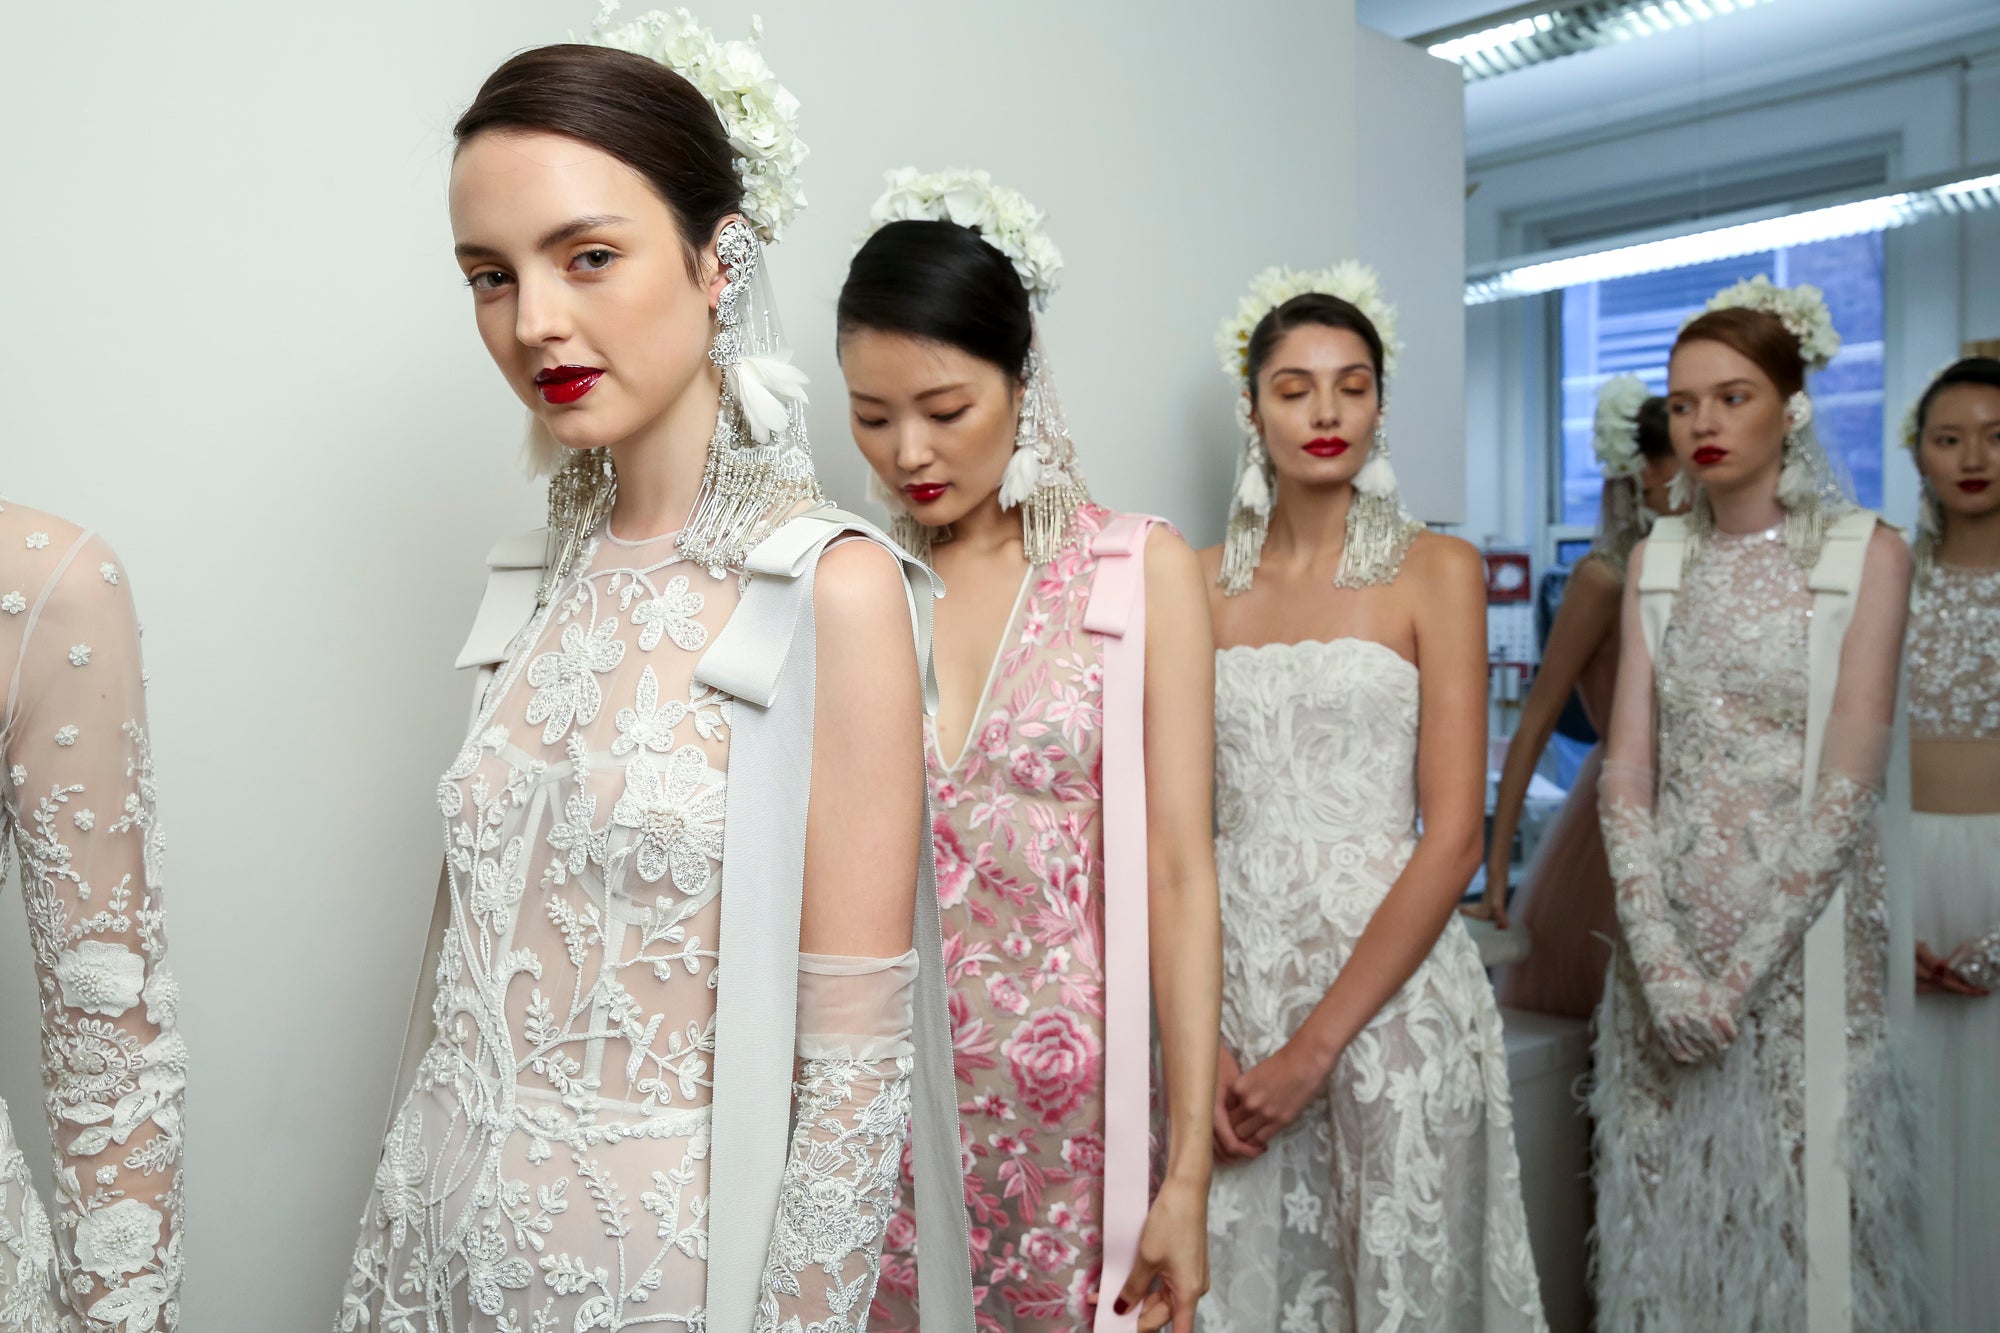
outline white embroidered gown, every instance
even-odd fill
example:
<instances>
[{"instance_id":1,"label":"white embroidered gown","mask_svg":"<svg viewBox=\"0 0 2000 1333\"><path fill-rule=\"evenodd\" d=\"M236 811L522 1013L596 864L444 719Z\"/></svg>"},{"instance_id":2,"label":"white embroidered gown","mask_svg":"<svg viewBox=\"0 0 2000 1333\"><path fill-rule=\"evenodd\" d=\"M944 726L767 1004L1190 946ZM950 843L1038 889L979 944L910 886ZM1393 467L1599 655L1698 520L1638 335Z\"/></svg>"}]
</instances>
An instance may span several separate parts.
<instances>
[{"instance_id":1,"label":"white embroidered gown","mask_svg":"<svg viewBox=\"0 0 2000 1333\"><path fill-rule=\"evenodd\" d=\"M336 1328L387 1333L585 1333L586 1329L749 1333L707 1328L704 1309L721 859L732 701L694 682L694 665L738 605L739 580L677 559L672 536L626 543L599 532L495 677L470 738L437 787L448 850L450 925L436 959L435 1035L387 1136ZM800 955L799 1054L792 1147L755 1329L862 1330L873 1293L909 1109L912 953L892 960Z\"/></svg>"},{"instance_id":2,"label":"white embroidered gown","mask_svg":"<svg viewBox=\"0 0 2000 1333\"><path fill-rule=\"evenodd\" d=\"M1775 528L1752 535L1709 533L1688 557L1655 668L1636 629L1628 632L1620 671L1637 670L1656 707L1650 735L1626 737L1615 717L1600 806L1624 936L1597 1020L1592 1111L1596 1121L1597 1228L1593 1261L1602 1327L1656 1333L1735 1328L1807 1333L1804 1240L1804 934L1837 888L1845 888L1848 1177L1851 1203L1853 1326L1857 1333L1904 1333L1917 1327L1914 1118L1889 1050L1883 995L1887 961L1887 918L1877 816L1889 716L1849 715L1837 688L1813 802L1802 808L1808 687L1809 580ZM1737 1012L1738 1035L1722 1052L1688 1064L1673 1059L1659 1029L1682 1010L1700 1019L1721 996Z\"/></svg>"},{"instance_id":3,"label":"white embroidered gown","mask_svg":"<svg viewBox=\"0 0 2000 1333\"><path fill-rule=\"evenodd\" d=\"M1461 920L1454 914L1427 959L1341 1056L1323 1093L1256 1160L1216 1166L1209 1210L1212 1290L1197 1309L1205 1333L1341 1333L1399 1330L1533 1330L1545 1328L1522 1203L1502 1032L1493 992ZM1246 1069L1280 1049L1324 996L1415 848L1418 669L1381 643L1347 639L1229 648L1217 656L1217 850L1224 933L1223 1038Z\"/></svg>"},{"instance_id":4,"label":"white embroidered gown","mask_svg":"<svg viewBox=\"0 0 2000 1333\"><path fill-rule=\"evenodd\" d=\"M12 843L37 972L48 1126L56 1157L53 1227L0 1105L0 1330L143 1333L177 1327L181 1270L181 1162L186 1051L175 1021L177 990L167 963L161 891L161 841L134 606L121 564L99 537L43 512L0 504L0 840L0 873Z\"/></svg>"}]
</instances>

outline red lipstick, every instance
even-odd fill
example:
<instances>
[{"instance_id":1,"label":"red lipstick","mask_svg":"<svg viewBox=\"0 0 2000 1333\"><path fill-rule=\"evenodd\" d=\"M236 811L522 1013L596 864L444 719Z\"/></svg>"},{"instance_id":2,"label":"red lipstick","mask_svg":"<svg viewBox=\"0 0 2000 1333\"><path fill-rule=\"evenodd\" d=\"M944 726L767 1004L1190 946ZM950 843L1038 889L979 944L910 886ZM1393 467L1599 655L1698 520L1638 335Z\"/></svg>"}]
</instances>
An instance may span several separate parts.
<instances>
[{"instance_id":1,"label":"red lipstick","mask_svg":"<svg viewBox=\"0 0 2000 1333\"><path fill-rule=\"evenodd\" d=\"M559 405L572 403L580 399L593 388L605 372L600 368L584 366L564 365L536 372L535 382L546 402Z\"/></svg>"},{"instance_id":2,"label":"red lipstick","mask_svg":"<svg viewBox=\"0 0 2000 1333\"><path fill-rule=\"evenodd\" d=\"M906 496L913 502L919 505L927 505L941 498L948 488L947 483L911 483L902 488Z\"/></svg>"},{"instance_id":3,"label":"red lipstick","mask_svg":"<svg viewBox=\"0 0 2000 1333\"><path fill-rule=\"evenodd\" d=\"M1712 466L1720 462L1727 457L1727 451L1717 446L1703 446L1693 451L1692 460L1696 465L1704 467Z\"/></svg>"},{"instance_id":4,"label":"red lipstick","mask_svg":"<svg viewBox=\"0 0 2000 1333\"><path fill-rule=\"evenodd\" d=\"M1974 494L1982 493L1988 489L1991 483L1988 479L1980 478L1966 478L1960 480L1957 484L1958 489L1965 493Z\"/></svg>"},{"instance_id":5,"label":"red lipstick","mask_svg":"<svg viewBox=\"0 0 2000 1333\"><path fill-rule=\"evenodd\" d=\"M1338 437L1321 437L1307 442L1303 447L1306 452L1320 458L1334 458L1343 454L1352 446L1346 441Z\"/></svg>"}]
</instances>

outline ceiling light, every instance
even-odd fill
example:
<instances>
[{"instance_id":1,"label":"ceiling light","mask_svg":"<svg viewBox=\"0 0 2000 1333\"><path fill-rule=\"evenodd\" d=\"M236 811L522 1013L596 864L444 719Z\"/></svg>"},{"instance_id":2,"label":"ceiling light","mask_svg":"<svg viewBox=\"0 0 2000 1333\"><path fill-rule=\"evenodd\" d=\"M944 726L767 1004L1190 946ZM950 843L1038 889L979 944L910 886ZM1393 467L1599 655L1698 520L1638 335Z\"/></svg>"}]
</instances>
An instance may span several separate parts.
<instances>
[{"instance_id":1,"label":"ceiling light","mask_svg":"<svg viewBox=\"0 0 2000 1333\"><path fill-rule=\"evenodd\" d=\"M1668 229L1634 235L1621 244L1606 247L1602 242L1516 258L1469 271L1464 303L1477 305L1600 281L1904 226L1936 217L2000 207L2000 162L1913 180L1902 189L1856 197L1857 191L1799 205L1784 205L1709 221L1698 230Z\"/></svg>"},{"instance_id":2,"label":"ceiling light","mask_svg":"<svg viewBox=\"0 0 2000 1333\"><path fill-rule=\"evenodd\" d=\"M1532 3L1485 16L1473 22L1425 33L1409 39L1435 56L1461 64L1466 82L1473 82L1580 52L1665 32L1771 0L1596 0L1592 3L1558 7Z\"/></svg>"}]
</instances>

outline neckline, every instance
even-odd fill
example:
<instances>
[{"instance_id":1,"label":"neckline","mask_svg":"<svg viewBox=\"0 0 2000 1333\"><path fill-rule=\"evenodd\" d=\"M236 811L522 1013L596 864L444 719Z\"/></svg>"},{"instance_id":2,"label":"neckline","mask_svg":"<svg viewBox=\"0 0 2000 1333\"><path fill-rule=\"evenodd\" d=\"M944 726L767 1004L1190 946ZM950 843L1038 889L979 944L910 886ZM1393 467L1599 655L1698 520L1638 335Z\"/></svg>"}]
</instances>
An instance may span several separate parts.
<instances>
[{"instance_id":1,"label":"neckline","mask_svg":"<svg viewBox=\"0 0 2000 1333\"><path fill-rule=\"evenodd\" d=\"M975 701L968 726L955 761L944 768L944 776L952 777L960 770L981 727L982 716L988 711L1000 664L1014 635L1015 627L1023 610L1038 567L1031 563L1024 572L1013 604L991 656L985 680ZM941 766L944 762L937 726L934 721L930 729L929 750Z\"/></svg>"},{"instance_id":2,"label":"neckline","mask_svg":"<svg viewBox=\"0 0 2000 1333\"><path fill-rule=\"evenodd\" d=\"M636 549L676 539L682 534L683 528L677 528L667 533L639 539L620 538L611 531L609 517L606 517L599 531L601 536L612 545L628 549Z\"/></svg>"},{"instance_id":3,"label":"neckline","mask_svg":"<svg viewBox=\"0 0 2000 1333\"><path fill-rule=\"evenodd\" d=\"M1385 643L1357 636L1336 636L1326 639L1306 639L1290 641L1274 641L1257 644L1240 644L1216 649L1218 657L1239 652L1254 654L1267 650L1303 648L1332 648L1344 645L1351 645L1378 650L1406 668L1413 674L1420 674L1417 665Z\"/></svg>"},{"instance_id":4,"label":"neckline","mask_svg":"<svg viewBox=\"0 0 2000 1333\"><path fill-rule=\"evenodd\" d=\"M1972 581L2000 577L2000 565L1992 566L1976 566L1955 564L1933 560L1932 573Z\"/></svg>"},{"instance_id":5,"label":"neckline","mask_svg":"<svg viewBox=\"0 0 2000 1333\"><path fill-rule=\"evenodd\" d=\"M1710 528L1710 536L1732 545L1751 545L1761 542L1770 542L1782 540L1785 526L1782 522L1756 531L1741 533L1732 533L1719 528Z\"/></svg>"}]
</instances>

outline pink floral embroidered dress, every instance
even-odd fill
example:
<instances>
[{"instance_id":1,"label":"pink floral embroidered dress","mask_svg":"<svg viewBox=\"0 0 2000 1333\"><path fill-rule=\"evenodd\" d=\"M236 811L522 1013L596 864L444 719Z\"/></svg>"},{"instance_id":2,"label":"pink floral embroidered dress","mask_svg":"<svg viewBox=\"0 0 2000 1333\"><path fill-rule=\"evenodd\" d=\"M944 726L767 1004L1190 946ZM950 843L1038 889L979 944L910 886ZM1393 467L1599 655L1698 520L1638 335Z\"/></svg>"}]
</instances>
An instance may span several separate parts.
<instances>
[{"instance_id":1,"label":"pink floral embroidered dress","mask_svg":"<svg viewBox=\"0 0 2000 1333\"><path fill-rule=\"evenodd\" d=\"M1099 1272L1103 1157L1104 928L1101 805L1102 638L1082 627L1096 565L1089 542L1117 514L1089 503L1076 512L1073 543L1051 563L1029 569L960 756L947 761L927 723L928 763L948 985L969 1162L966 1183L978 1324L983 1333L1042 1333L1086 1327ZM905 1205L890 1225L872 1331L915 1333L915 1269L906 1162Z\"/></svg>"}]
</instances>

